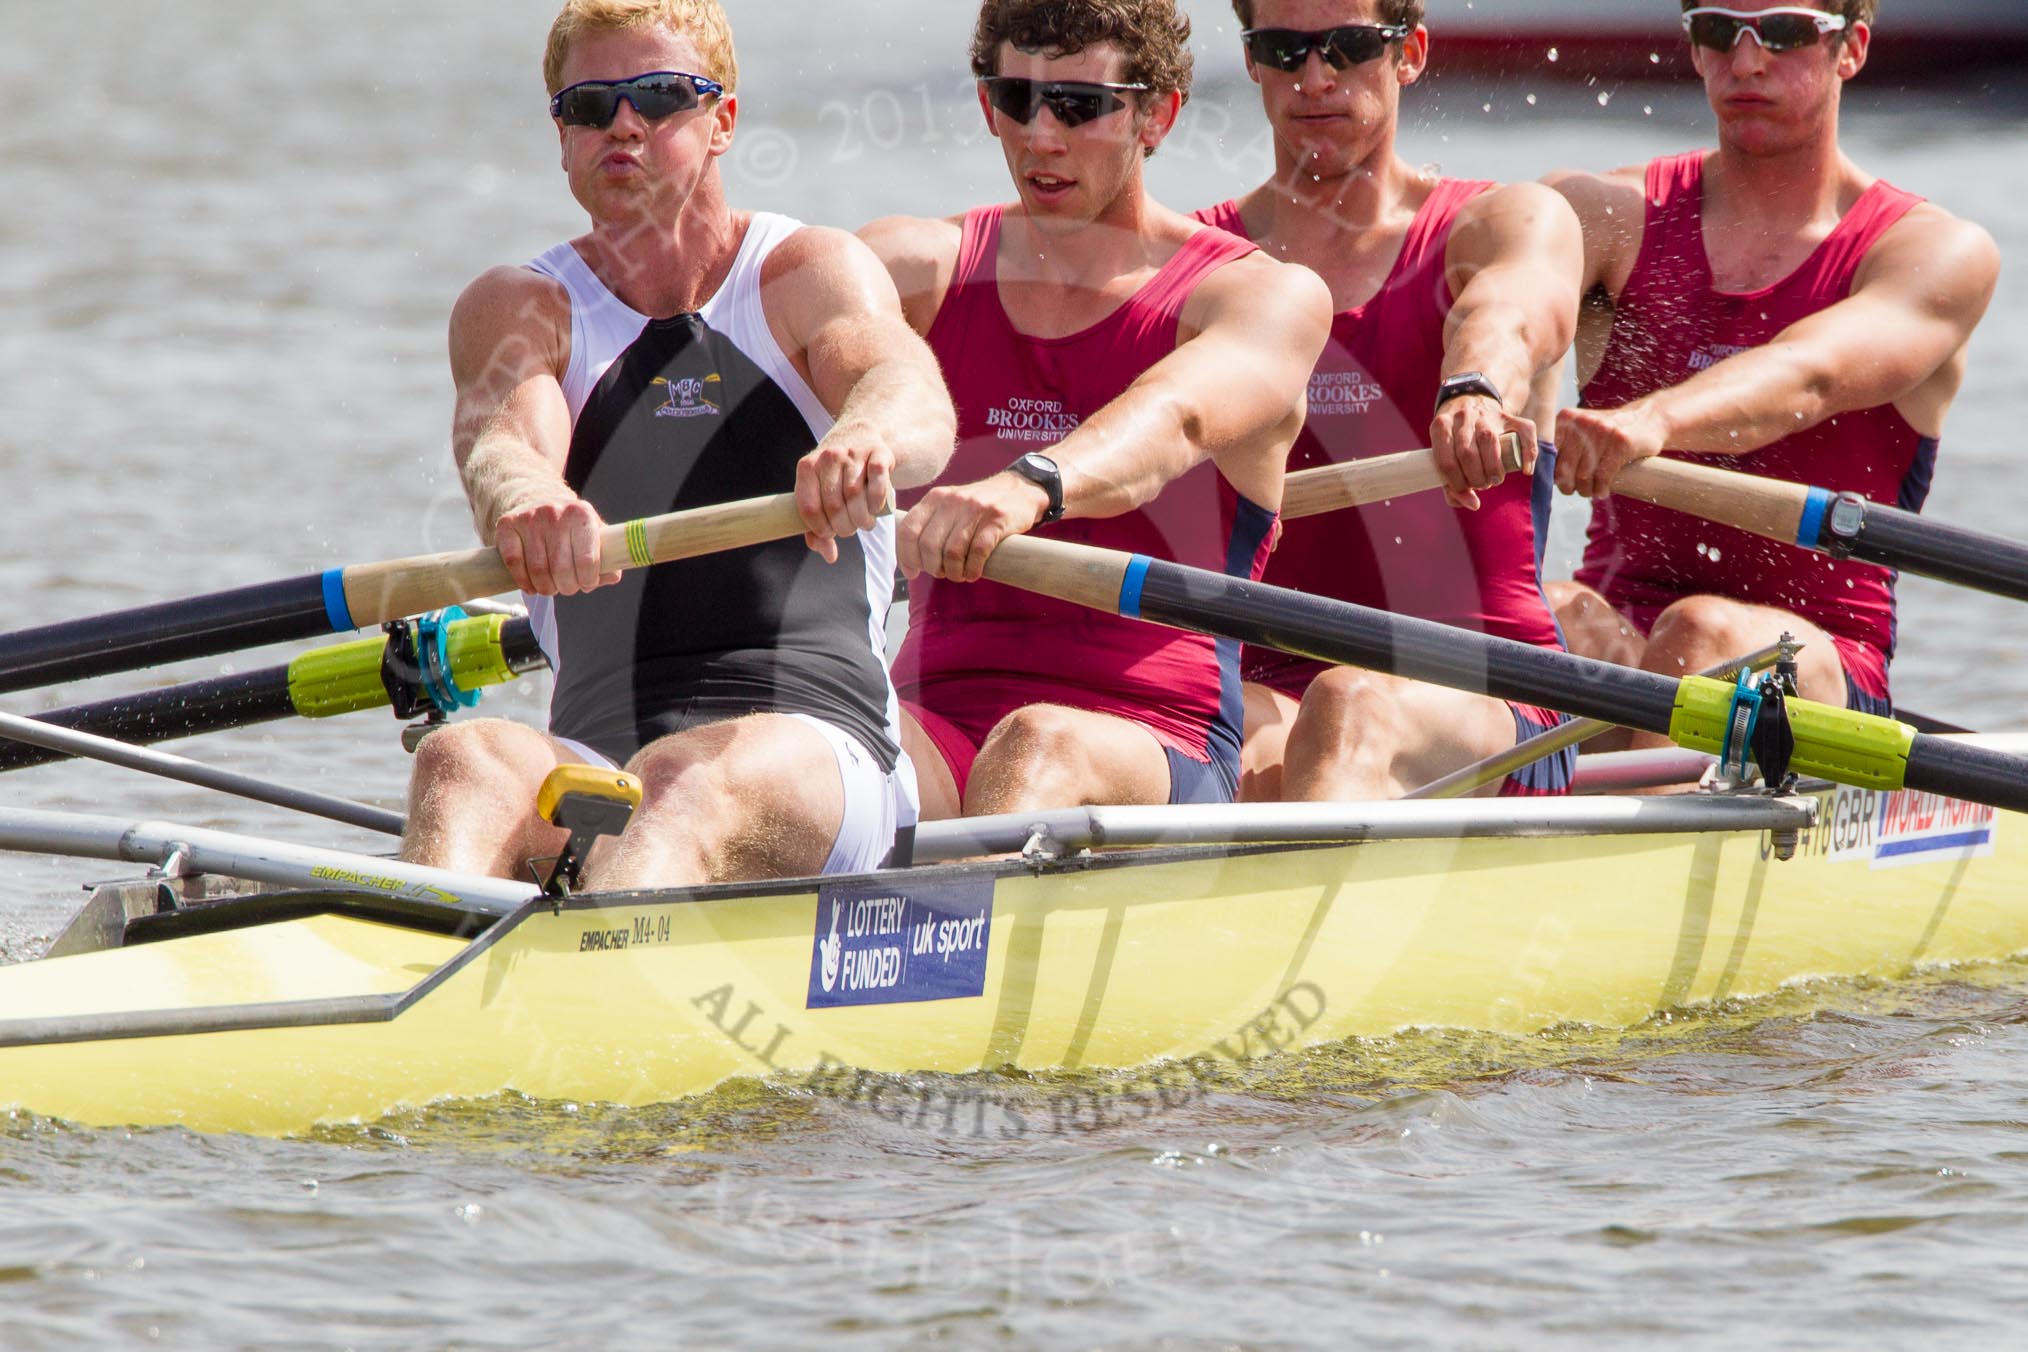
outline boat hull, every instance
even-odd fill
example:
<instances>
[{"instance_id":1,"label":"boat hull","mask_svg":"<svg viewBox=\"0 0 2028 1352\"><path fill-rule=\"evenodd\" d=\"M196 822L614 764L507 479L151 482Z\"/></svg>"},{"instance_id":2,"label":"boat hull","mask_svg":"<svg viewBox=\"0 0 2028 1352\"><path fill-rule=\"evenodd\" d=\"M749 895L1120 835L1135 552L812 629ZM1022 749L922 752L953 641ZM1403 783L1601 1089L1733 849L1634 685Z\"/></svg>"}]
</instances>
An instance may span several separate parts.
<instances>
[{"instance_id":1,"label":"boat hull","mask_svg":"<svg viewBox=\"0 0 2028 1352\"><path fill-rule=\"evenodd\" d=\"M1920 965L2002 958L2028 950L2028 822L1919 796L1825 790L1820 824L1783 863L1765 832L1386 841L1332 846L1193 848L1035 871L1014 863L964 865L818 884L581 899L558 911L536 902L471 940L296 900L286 918L252 920L272 899L248 901L248 924L0 969L0 1104L81 1122L286 1134L440 1100L501 1094L639 1105L698 1094L734 1077L792 1077L823 1089L850 1068L880 1073L1103 1068L1236 1060L1427 1025L1523 1034L1562 1024L1628 1025L1666 1008L1765 994L1810 977L1897 977Z\"/></svg>"}]
</instances>

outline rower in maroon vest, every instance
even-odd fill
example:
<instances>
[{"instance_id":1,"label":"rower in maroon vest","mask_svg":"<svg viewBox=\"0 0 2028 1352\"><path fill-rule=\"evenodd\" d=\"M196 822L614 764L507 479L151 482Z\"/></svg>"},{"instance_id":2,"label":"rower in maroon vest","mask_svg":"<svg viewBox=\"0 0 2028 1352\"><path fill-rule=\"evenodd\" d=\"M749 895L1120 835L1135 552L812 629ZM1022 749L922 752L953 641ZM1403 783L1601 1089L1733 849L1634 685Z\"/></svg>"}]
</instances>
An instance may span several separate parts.
<instances>
[{"instance_id":1,"label":"rower in maroon vest","mask_svg":"<svg viewBox=\"0 0 2028 1352\"><path fill-rule=\"evenodd\" d=\"M1672 675L1715 665L1793 634L1802 639L1801 686L1806 698L1872 712L1892 711L1888 671L1897 638L1893 573L1871 565L1833 560L1660 509L1607 496L1621 467L1663 453L1919 510L1928 492L1943 422L1964 376L1967 342L1994 292L1998 255L1985 231L1863 172L1838 149L1841 89L1866 63L1877 0L1830 0L1818 6L1734 1L1731 9L1685 6L1692 55L1719 123L1719 146L1600 176L1569 172L1550 180L1574 205L1585 227L1587 300L1578 342L1584 406L1561 416L1559 486L1598 499L1577 581L1551 588L1575 650Z\"/></svg>"},{"instance_id":2,"label":"rower in maroon vest","mask_svg":"<svg viewBox=\"0 0 2028 1352\"><path fill-rule=\"evenodd\" d=\"M900 563L912 574L910 632L894 667L907 749L919 768L925 817L1111 803L1228 802L1236 795L1242 714L1237 645L1108 616L979 580L998 542L1029 531L1258 578L1272 543L1289 449L1300 427L1304 385L1329 328L1329 301L1316 277L1155 203L1144 190L1143 164L1174 127L1190 85L1189 25L1170 0L985 0L971 55L983 109L1019 190L1019 202L941 220L889 219L861 232L895 276L911 323L928 337L960 404L959 447L943 479L914 505L898 531Z\"/></svg>"},{"instance_id":3,"label":"rower in maroon vest","mask_svg":"<svg viewBox=\"0 0 2028 1352\"><path fill-rule=\"evenodd\" d=\"M1332 288L1338 317L1309 385L1309 418L1290 462L1291 471L1432 446L1451 483L1448 495L1424 494L1288 523L1266 575L1267 582L1545 647L1562 646L1538 574L1554 452L1541 457L1541 474L1501 475L1498 439L1510 430L1522 438L1532 467L1538 451L1530 401L1554 398L1555 375L1575 324L1582 242L1572 213L1547 188L1442 179L1411 168L1394 149L1401 91L1421 77L1431 44L1419 0L1236 0L1249 73L1260 86L1276 149L1276 177L1243 198L1204 210L1198 217L1318 272ZM1249 798L1350 799L1395 797L1561 722L1551 711L1249 648L1244 661L1248 707L1245 793ZM1504 794L1555 794L1567 790L1575 754L1569 751L1519 771L1499 787Z\"/></svg>"}]
</instances>

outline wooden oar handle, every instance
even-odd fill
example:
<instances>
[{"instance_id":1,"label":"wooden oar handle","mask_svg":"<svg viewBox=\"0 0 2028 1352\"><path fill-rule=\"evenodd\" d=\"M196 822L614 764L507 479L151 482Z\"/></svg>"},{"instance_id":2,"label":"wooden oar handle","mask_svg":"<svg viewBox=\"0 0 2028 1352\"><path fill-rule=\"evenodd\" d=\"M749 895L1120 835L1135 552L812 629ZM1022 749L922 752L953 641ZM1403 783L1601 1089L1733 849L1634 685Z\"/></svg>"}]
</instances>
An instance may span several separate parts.
<instances>
[{"instance_id":1,"label":"wooden oar handle","mask_svg":"<svg viewBox=\"0 0 2028 1352\"><path fill-rule=\"evenodd\" d=\"M1443 487L1432 450L1423 449L1302 471L1287 476L1282 511L1283 519L1295 519L1398 498ZM1524 465L1519 435L1508 432L1501 439L1503 473L1518 473Z\"/></svg>"},{"instance_id":2,"label":"wooden oar handle","mask_svg":"<svg viewBox=\"0 0 2028 1352\"><path fill-rule=\"evenodd\" d=\"M1781 543L1795 545L1812 490L1806 486L1678 460L1652 458L1627 465L1613 482L1611 492L1732 526Z\"/></svg>"},{"instance_id":3,"label":"wooden oar handle","mask_svg":"<svg viewBox=\"0 0 2028 1352\"><path fill-rule=\"evenodd\" d=\"M606 527L600 538L602 566L608 571L621 571L801 536L806 531L793 492L683 511ZM343 571L343 589L354 623L362 628L515 589L513 579L493 548L477 549L355 566Z\"/></svg>"},{"instance_id":4,"label":"wooden oar handle","mask_svg":"<svg viewBox=\"0 0 2028 1352\"><path fill-rule=\"evenodd\" d=\"M988 579L1111 614L1120 613L1122 589L1134 557L1117 551L1028 536L1015 536L1000 542L986 563L985 575Z\"/></svg>"}]
</instances>

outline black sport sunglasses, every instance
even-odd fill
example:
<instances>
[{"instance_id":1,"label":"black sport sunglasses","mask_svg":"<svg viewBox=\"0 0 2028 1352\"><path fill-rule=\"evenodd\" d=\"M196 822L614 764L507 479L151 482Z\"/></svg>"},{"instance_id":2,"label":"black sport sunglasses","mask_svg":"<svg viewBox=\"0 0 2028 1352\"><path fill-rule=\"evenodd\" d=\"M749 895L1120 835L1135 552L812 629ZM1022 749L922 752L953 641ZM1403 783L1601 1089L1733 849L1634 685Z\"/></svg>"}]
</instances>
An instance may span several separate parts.
<instances>
[{"instance_id":1,"label":"black sport sunglasses","mask_svg":"<svg viewBox=\"0 0 2028 1352\"><path fill-rule=\"evenodd\" d=\"M1241 34L1248 55L1253 62L1291 73L1300 71L1314 50L1336 71L1373 61L1383 55L1389 42L1404 40L1412 30L1402 25L1350 25L1312 31L1272 28L1245 29Z\"/></svg>"},{"instance_id":2,"label":"black sport sunglasses","mask_svg":"<svg viewBox=\"0 0 2028 1352\"><path fill-rule=\"evenodd\" d=\"M1146 84L1110 84L1090 82L1040 81L1024 78L995 76L981 80L991 107L1022 125L1030 124L1045 105L1065 128L1073 128L1117 112L1128 105L1122 94L1149 90Z\"/></svg>"},{"instance_id":3,"label":"black sport sunglasses","mask_svg":"<svg viewBox=\"0 0 2028 1352\"><path fill-rule=\"evenodd\" d=\"M723 85L705 77L676 71L656 71L617 81L587 81L565 88L552 98L549 112L566 126L605 128L613 122L622 99L628 102L643 119L652 122L698 107L704 97L723 95Z\"/></svg>"}]
</instances>

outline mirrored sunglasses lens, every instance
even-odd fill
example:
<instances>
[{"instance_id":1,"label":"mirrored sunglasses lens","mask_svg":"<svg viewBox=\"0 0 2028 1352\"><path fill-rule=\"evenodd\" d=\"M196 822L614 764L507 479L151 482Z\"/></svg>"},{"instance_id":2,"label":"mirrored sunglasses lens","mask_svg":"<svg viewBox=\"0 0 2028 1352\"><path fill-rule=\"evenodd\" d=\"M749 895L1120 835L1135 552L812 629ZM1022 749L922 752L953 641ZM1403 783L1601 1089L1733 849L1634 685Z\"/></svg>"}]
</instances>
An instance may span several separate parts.
<instances>
[{"instance_id":1,"label":"mirrored sunglasses lens","mask_svg":"<svg viewBox=\"0 0 2028 1352\"><path fill-rule=\"evenodd\" d=\"M1815 22L1807 16L1790 14L1762 15L1758 25L1758 33L1767 50L1782 52L1814 45L1820 36Z\"/></svg>"},{"instance_id":2,"label":"mirrored sunglasses lens","mask_svg":"<svg viewBox=\"0 0 2028 1352\"><path fill-rule=\"evenodd\" d=\"M1023 126L1032 121L1042 104L1032 81L1009 78L997 78L987 81L988 100L994 109Z\"/></svg>"},{"instance_id":3,"label":"mirrored sunglasses lens","mask_svg":"<svg viewBox=\"0 0 2028 1352\"><path fill-rule=\"evenodd\" d=\"M1248 39L1249 54L1255 62L1286 72L1299 71L1306 61L1310 48L1306 35L1285 30L1271 30L1256 33Z\"/></svg>"},{"instance_id":4,"label":"mirrored sunglasses lens","mask_svg":"<svg viewBox=\"0 0 2028 1352\"><path fill-rule=\"evenodd\" d=\"M1721 52L1730 51L1744 25L1743 21L1723 15L1706 14L1692 16L1689 36L1693 44Z\"/></svg>"},{"instance_id":5,"label":"mirrored sunglasses lens","mask_svg":"<svg viewBox=\"0 0 2028 1352\"><path fill-rule=\"evenodd\" d=\"M575 87L564 92L559 98L558 117L566 126L583 126L600 128L610 125L616 115L620 94L610 87L594 87Z\"/></svg>"},{"instance_id":6,"label":"mirrored sunglasses lens","mask_svg":"<svg viewBox=\"0 0 2028 1352\"><path fill-rule=\"evenodd\" d=\"M652 80L635 82L623 90L642 117L652 121L696 107L700 97L691 81L662 77Z\"/></svg>"},{"instance_id":7,"label":"mirrored sunglasses lens","mask_svg":"<svg viewBox=\"0 0 2028 1352\"><path fill-rule=\"evenodd\" d=\"M1096 119L1111 111L1111 107L1106 106L1111 97L1108 93L1097 91L1090 92L1059 90L1049 95L1046 101L1053 115L1067 128L1074 128Z\"/></svg>"},{"instance_id":8,"label":"mirrored sunglasses lens","mask_svg":"<svg viewBox=\"0 0 2028 1352\"><path fill-rule=\"evenodd\" d=\"M1385 52L1386 40L1377 30L1370 28L1340 28L1327 35L1324 50L1326 59L1334 69L1341 70L1375 60Z\"/></svg>"}]
</instances>

